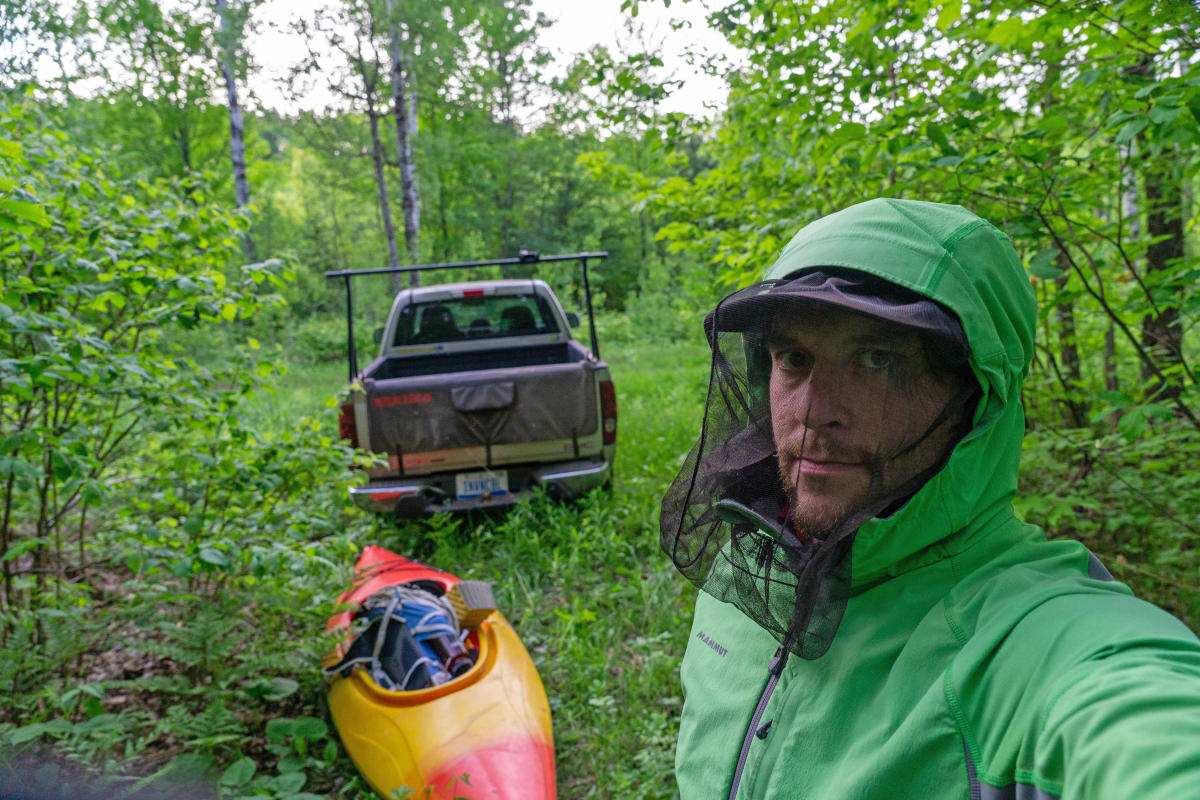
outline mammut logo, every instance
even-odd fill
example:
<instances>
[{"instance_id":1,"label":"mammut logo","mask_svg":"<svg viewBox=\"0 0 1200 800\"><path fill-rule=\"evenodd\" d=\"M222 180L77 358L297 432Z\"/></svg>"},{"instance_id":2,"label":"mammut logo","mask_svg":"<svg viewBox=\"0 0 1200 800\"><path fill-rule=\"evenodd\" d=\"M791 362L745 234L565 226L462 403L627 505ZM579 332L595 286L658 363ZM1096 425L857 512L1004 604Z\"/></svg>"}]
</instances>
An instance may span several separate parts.
<instances>
[{"instance_id":1,"label":"mammut logo","mask_svg":"<svg viewBox=\"0 0 1200 800\"><path fill-rule=\"evenodd\" d=\"M379 408L411 404L428 403L432 401L432 392L421 392L417 393L406 393L392 396L374 397L374 405Z\"/></svg>"},{"instance_id":2,"label":"mammut logo","mask_svg":"<svg viewBox=\"0 0 1200 800\"><path fill-rule=\"evenodd\" d=\"M727 649L708 636L703 631L699 631L695 637L715 651L719 655L723 657L728 653Z\"/></svg>"}]
</instances>

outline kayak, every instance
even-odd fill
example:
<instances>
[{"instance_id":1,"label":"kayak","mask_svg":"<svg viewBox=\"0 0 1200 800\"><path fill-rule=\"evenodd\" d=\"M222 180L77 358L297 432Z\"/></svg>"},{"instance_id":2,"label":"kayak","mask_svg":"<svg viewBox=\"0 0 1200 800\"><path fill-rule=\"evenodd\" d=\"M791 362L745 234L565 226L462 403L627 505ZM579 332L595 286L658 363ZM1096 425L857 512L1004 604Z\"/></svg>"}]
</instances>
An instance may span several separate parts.
<instances>
[{"instance_id":1,"label":"kayak","mask_svg":"<svg viewBox=\"0 0 1200 800\"><path fill-rule=\"evenodd\" d=\"M352 761L372 789L384 798L404 797L407 790L414 800L554 799L556 791L551 715L544 688L532 660L509 622L497 610L484 608L463 624L459 636L435 636L413 648L429 618L444 623L445 612L430 613L421 621L393 622L384 646L384 631L378 627L383 605L393 621L402 619L394 608L414 592L439 601L442 608L455 608L462 617L461 600L470 584L487 587L395 554L377 546L367 546L358 559L354 586L339 599L345 610L330 618L326 630L347 632L326 662L328 702L333 722ZM458 653L452 675L428 645L430 640L443 649L446 643ZM354 623L361 629L368 618L376 620L364 631L352 636ZM391 663L386 658L388 647L396 654Z\"/></svg>"}]
</instances>

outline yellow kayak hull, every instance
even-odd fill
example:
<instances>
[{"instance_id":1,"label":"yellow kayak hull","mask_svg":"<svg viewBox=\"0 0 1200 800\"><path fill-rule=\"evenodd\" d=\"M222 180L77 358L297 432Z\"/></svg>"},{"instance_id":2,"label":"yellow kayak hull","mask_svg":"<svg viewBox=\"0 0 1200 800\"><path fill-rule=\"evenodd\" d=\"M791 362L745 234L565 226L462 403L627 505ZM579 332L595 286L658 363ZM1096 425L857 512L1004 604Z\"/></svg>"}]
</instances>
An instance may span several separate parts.
<instances>
[{"instance_id":1,"label":"yellow kayak hull","mask_svg":"<svg viewBox=\"0 0 1200 800\"><path fill-rule=\"evenodd\" d=\"M408 789L415 800L501 799L550 800L556 795L551 715L543 686L530 657L509 622L498 612L492 612L467 639L480 655L469 671L443 684L415 691L393 691L382 688L359 668L344 677L336 674L328 685L328 701L333 722L350 757L373 790L385 798L396 797L396 790ZM414 581L438 583L445 590L458 581L456 577L372 546L359 559L356 586L341 601L354 607L375 592L392 585ZM353 612L344 612L329 620L330 630L348 626Z\"/></svg>"}]
</instances>

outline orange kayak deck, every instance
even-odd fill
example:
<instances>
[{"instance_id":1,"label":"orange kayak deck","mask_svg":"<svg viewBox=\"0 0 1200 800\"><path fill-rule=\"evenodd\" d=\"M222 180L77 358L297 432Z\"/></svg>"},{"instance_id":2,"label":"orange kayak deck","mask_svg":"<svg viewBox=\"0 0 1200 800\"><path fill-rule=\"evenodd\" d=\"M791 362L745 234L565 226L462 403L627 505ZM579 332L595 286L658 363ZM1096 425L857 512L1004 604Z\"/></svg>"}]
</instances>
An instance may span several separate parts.
<instances>
[{"instance_id":1,"label":"orange kayak deck","mask_svg":"<svg viewBox=\"0 0 1200 800\"><path fill-rule=\"evenodd\" d=\"M333 722L350 757L371 788L386 799L404 795L402 789L410 790L413 800L484 800L552 800L556 794L551 716L543 685L530 657L509 622L497 611L490 614L468 639L480 654L469 671L440 685L414 691L393 691L382 688L361 669L354 669L346 678L335 674L328 684L328 701ZM350 608L331 617L326 630L349 629L354 609L374 593L401 583L420 582L428 589L434 583L444 592L460 580L451 574L399 556L377 546L367 546L358 559L355 584L339 600ZM348 642L342 642L332 660L340 659Z\"/></svg>"}]
</instances>

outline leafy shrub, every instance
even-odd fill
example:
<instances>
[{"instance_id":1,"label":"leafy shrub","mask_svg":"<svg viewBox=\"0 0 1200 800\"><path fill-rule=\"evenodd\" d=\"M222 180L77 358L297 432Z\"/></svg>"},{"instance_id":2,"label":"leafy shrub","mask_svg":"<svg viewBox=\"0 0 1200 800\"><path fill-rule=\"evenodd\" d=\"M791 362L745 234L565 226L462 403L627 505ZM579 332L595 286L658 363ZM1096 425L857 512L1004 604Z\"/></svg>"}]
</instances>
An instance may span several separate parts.
<instances>
[{"instance_id":1,"label":"leafy shrub","mask_svg":"<svg viewBox=\"0 0 1200 800\"><path fill-rule=\"evenodd\" d=\"M154 771L167 760L172 774L239 758L270 715L315 705L320 684L312 667L325 645L316 624L348 577L352 556L345 496L353 454L336 440L332 419L283 420L261 429L244 407L248 396L282 372L242 323L275 305L292 270L281 261L239 264L244 219L207 202L202 183L129 183L108 176L104 158L74 147L24 109L0 107L3 153L0 174L0 513L0 677L11 700L0 711L0 738L10 754L45 749L111 772L132 759L135 771ZM294 776L266 788L277 796L297 794ZM283 756L259 753L264 770Z\"/></svg>"},{"instance_id":2,"label":"leafy shrub","mask_svg":"<svg viewBox=\"0 0 1200 800\"><path fill-rule=\"evenodd\" d=\"M1138 595L1167 609L1194 628L1200 624L1200 552L1195 545L1200 530L1194 510L1200 506L1200 473L1195 471L1193 454L1200 450L1200 436L1191 427L1172 421L1136 428L1126 423L1118 433L1098 434L1090 429L1064 430L1044 429L1028 434L1024 442L1020 489L1014 503L1020 516L1045 528L1051 536L1068 536L1083 541L1119 579L1129 584Z\"/></svg>"}]
</instances>

